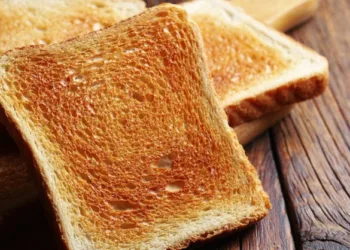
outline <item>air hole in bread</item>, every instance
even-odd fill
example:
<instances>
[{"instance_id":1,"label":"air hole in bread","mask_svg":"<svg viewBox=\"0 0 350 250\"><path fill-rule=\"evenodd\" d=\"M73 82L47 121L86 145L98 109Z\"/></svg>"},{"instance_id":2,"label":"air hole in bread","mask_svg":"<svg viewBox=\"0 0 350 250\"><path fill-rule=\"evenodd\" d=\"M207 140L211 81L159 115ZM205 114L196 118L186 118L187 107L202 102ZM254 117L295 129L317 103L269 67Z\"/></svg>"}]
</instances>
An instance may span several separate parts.
<instances>
[{"instance_id":1,"label":"air hole in bread","mask_svg":"<svg viewBox=\"0 0 350 250\"><path fill-rule=\"evenodd\" d=\"M87 214L86 210L80 207L79 210L81 215L83 216L87 216Z\"/></svg>"},{"instance_id":2,"label":"air hole in bread","mask_svg":"<svg viewBox=\"0 0 350 250\"><path fill-rule=\"evenodd\" d=\"M95 56L97 57L94 57L89 60L88 59L88 63L96 63L103 62L104 58L99 56Z\"/></svg>"},{"instance_id":3,"label":"air hole in bread","mask_svg":"<svg viewBox=\"0 0 350 250\"><path fill-rule=\"evenodd\" d=\"M122 229L131 229L136 227L137 225L134 223L125 223L120 226Z\"/></svg>"},{"instance_id":4,"label":"air hole in bread","mask_svg":"<svg viewBox=\"0 0 350 250\"><path fill-rule=\"evenodd\" d=\"M127 188L131 189L135 189L137 186L131 183L129 183L128 185L127 183Z\"/></svg>"},{"instance_id":5,"label":"air hole in bread","mask_svg":"<svg viewBox=\"0 0 350 250\"><path fill-rule=\"evenodd\" d=\"M183 189L183 188L185 184L185 182L183 181L175 181L175 182L168 184L165 189L168 192L178 192Z\"/></svg>"},{"instance_id":6,"label":"air hole in bread","mask_svg":"<svg viewBox=\"0 0 350 250\"><path fill-rule=\"evenodd\" d=\"M88 104L87 107L87 108L91 114L95 114L95 110L92 104Z\"/></svg>"},{"instance_id":7,"label":"air hole in bread","mask_svg":"<svg viewBox=\"0 0 350 250\"><path fill-rule=\"evenodd\" d=\"M57 179L61 181L63 181L63 178L59 172L55 171L54 172L54 173Z\"/></svg>"},{"instance_id":8,"label":"air hole in bread","mask_svg":"<svg viewBox=\"0 0 350 250\"><path fill-rule=\"evenodd\" d=\"M158 194L158 192L154 190L152 190L149 192L153 195L157 196Z\"/></svg>"},{"instance_id":9,"label":"air hole in bread","mask_svg":"<svg viewBox=\"0 0 350 250\"><path fill-rule=\"evenodd\" d=\"M26 109L28 111L32 111L33 110L31 105L27 103L26 102L23 106L25 110Z\"/></svg>"},{"instance_id":10,"label":"air hole in bread","mask_svg":"<svg viewBox=\"0 0 350 250\"><path fill-rule=\"evenodd\" d=\"M109 201L109 203L114 209L123 211L127 210L131 210L136 208L137 206L137 205L132 203L128 201Z\"/></svg>"},{"instance_id":11,"label":"air hole in bread","mask_svg":"<svg viewBox=\"0 0 350 250\"><path fill-rule=\"evenodd\" d=\"M147 182L150 181L157 179L156 178L156 176L152 175L148 175L146 176L145 176L141 179L144 179L142 180Z\"/></svg>"},{"instance_id":12,"label":"air hole in bread","mask_svg":"<svg viewBox=\"0 0 350 250\"><path fill-rule=\"evenodd\" d=\"M158 12L156 16L159 17L167 17L168 15L168 13L166 12L159 12L159 14Z\"/></svg>"},{"instance_id":13,"label":"air hole in bread","mask_svg":"<svg viewBox=\"0 0 350 250\"><path fill-rule=\"evenodd\" d=\"M129 111L129 109L127 108L123 108L122 111L124 113L128 113Z\"/></svg>"},{"instance_id":14,"label":"air hole in bread","mask_svg":"<svg viewBox=\"0 0 350 250\"><path fill-rule=\"evenodd\" d=\"M173 156L170 154L168 155L167 155L159 159L159 160L156 164L154 163L151 164L151 167L156 168L160 168L171 169L172 167L172 160Z\"/></svg>"},{"instance_id":15,"label":"air hole in bread","mask_svg":"<svg viewBox=\"0 0 350 250\"><path fill-rule=\"evenodd\" d=\"M160 88L159 93L161 96L165 96L165 91L161 89Z\"/></svg>"},{"instance_id":16,"label":"air hole in bread","mask_svg":"<svg viewBox=\"0 0 350 250\"><path fill-rule=\"evenodd\" d=\"M146 94L146 100L150 102L153 102L154 98L154 95L152 94Z\"/></svg>"},{"instance_id":17,"label":"air hole in bread","mask_svg":"<svg viewBox=\"0 0 350 250\"><path fill-rule=\"evenodd\" d=\"M164 33L170 33L168 28L166 27L164 28L163 29Z\"/></svg>"},{"instance_id":18,"label":"air hole in bread","mask_svg":"<svg viewBox=\"0 0 350 250\"><path fill-rule=\"evenodd\" d=\"M38 44L45 45L49 43L45 41L46 40L41 39L39 41L38 39Z\"/></svg>"},{"instance_id":19,"label":"air hole in bread","mask_svg":"<svg viewBox=\"0 0 350 250\"><path fill-rule=\"evenodd\" d=\"M42 112L44 113L48 112L48 109L46 105L42 103L40 104L39 105L39 106Z\"/></svg>"},{"instance_id":20,"label":"air hole in bread","mask_svg":"<svg viewBox=\"0 0 350 250\"><path fill-rule=\"evenodd\" d=\"M17 70L22 71L24 71L26 67L23 65L18 65L17 68Z\"/></svg>"},{"instance_id":21,"label":"air hole in bread","mask_svg":"<svg viewBox=\"0 0 350 250\"><path fill-rule=\"evenodd\" d=\"M74 69L69 69L67 73L69 74L67 75L72 75L76 73L76 70Z\"/></svg>"},{"instance_id":22,"label":"air hole in bread","mask_svg":"<svg viewBox=\"0 0 350 250\"><path fill-rule=\"evenodd\" d=\"M60 83L61 86L65 87L69 84L64 80L61 80Z\"/></svg>"},{"instance_id":23,"label":"air hole in bread","mask_svg":"<svg viewBox=\"0 0 350 250\"><path fill-rule=\"evenodd\" d=\"M137 35L138 34L133 31L132 31L128 33L128 37L131 38L133 38L137 36Z\"/></svg>"},{"instance_id":24,"label":"air hole in bread","mask_svg":"<svg viewBox=\"0 0 350 250\"><path fill-rule=\"evenodd\" d=\"M72 80L77 83L81 83L85 81L85 77L81 75L77 75L73 76Z\"/></svg>"},{"instance_id":25,"label":"air hole in bread","mask_svg":"<svg viewBox=\"0 0 350 250\"><path fill-rule=\"evenodd\" d=\"M124 54L129 54L134 52L138 49L134 48L129 48L125 50L124 49Z\"/></svg>"},{"instance_id":26,"label":"air hole in bread","mask_svg":"<svg viewBox=\"0 0 350 250\"><path fill-rule=\"evenodd\" d=\"M145 97L142 95L138 93L134 93L133 96L133 98L139 101L140 102L144 102L145 101Z\"/></svg>"},{"instance_id":27,"label":"air hole in bread","mask_svg":"<svg viewBox=\"0 0 350 250\"><path fill-rule=\"evenodd\" d=\"M89 175L84 173L81 173L80 175L82 179L83 179L90 184L92 183L91 179Z\"/></svg>"},{"instance_id":28,"label":"air hole in bread","mask_svg":"<svg viewBox=\"0 0 350 250\"><path fill-rule=\"evenodd\" d=\"M93 211L98 212L100 211L100 208L94 205L92 205L90 206Z\"/></svg>"},{"instance_id":29,"label":"air hole in bread","mask_svg":"<svg viewBox=\"0 0 350 250\"><path fill-rule=\"evenodd\" d=\"M96 89L100 88L103 84L102 82L95 82L90 85L90 86L92 89Z\"/></svg>"},{"instance_id":30,"label":"air hole in bread","mask_svg":"<svg viewBox=\"0 0 350 250\"><path fill-rule=\"evenodd\" d=\"M92 27L94 31L96 31L104 28L104 25L100 24L102 23L97 22L95 23L94 23Z\"/></svg>"}]
</instances>

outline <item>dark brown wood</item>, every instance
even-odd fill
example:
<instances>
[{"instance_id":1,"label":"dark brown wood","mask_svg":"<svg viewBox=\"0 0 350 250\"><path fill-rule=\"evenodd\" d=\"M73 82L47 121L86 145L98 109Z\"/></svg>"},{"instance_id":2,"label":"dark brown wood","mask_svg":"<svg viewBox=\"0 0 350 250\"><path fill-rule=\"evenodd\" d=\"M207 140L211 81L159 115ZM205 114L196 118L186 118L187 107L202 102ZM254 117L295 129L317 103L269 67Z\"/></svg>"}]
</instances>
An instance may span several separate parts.
<instances>
[{"instance_id":1,"label":"dark brown wood","mask_svg":"<svg viewBox=\"0 0 350 250\"><path fill-rule=\"evenodd\" d=\"M267 133L265 134L246 147L246 152L251 162L256 168L265 190L270 195L270 199L273 207L268 215L260 222L250 230L242 234L242 250L261 249L293 249L295 248L285 204L280 184L277 170L273 156L271 146L270 139Z\"/></svg>"},{"instance_id":2,"label":"dark brown wood","mask_svg":"<svg viewBox=\"0 0 350 250\"><path fill-rule=\"evenodd\" d=\"M350 111L350 69L350 31L349 27L350 15L350 0L323 0L315 18L310 22L291 33L293 37L323 54L329 59L330 67L330 86L324 95L314 100L298 105L287 119L276 127L273 131L273 141L281 172L283 186L288 204L294 232L297 237L298 246L304 249L350 249Z\"/></svg>"}]
</instances>

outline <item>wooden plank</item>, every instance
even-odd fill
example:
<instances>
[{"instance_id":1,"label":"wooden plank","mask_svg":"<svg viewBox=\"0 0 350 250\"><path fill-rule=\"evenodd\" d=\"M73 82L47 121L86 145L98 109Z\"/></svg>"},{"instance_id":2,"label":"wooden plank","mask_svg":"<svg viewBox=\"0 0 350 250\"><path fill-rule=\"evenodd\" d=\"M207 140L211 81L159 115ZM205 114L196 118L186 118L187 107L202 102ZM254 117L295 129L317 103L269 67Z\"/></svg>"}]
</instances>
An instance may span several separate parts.
<instances>
[{"instance_id":1,"label":"wooden plank","mask_svg":"<svg viewBox=\"0 0 350 250\"><path fill-rule=\"evenodd\" d=\"M320 9L313 21L292 33L294 37L325 55L329 60L331 68L330 79L330 87L323 96L314 100L298 105L287 119L273 130L275 150L280 162L282 181L292 217L293 230L299 239L299 247L306 249L350 249L350 112L350 96L349 85L350 73L348 69L350 65L348 54L350 50L350 30L347 25L350 18L350 1L344 0L333 1L329 0L323 0Z\"/></svg>"},{"instance_id":2,"label":"wooden plank","mask_svg":"<svg viewBox=\"0 0 350 250\"><path fill-rule=\"evenodd\" d=\"M266 132L264 135L246 148L246 152L252 164L256 167L265 190L269 193L271 201L273 207L267 217L257 224L251 229L242 234L242 250L263 249L293 249L295 248L285 204L279 181L278 173L272 153L270 138Z\"/></svg>"}]
</instances>

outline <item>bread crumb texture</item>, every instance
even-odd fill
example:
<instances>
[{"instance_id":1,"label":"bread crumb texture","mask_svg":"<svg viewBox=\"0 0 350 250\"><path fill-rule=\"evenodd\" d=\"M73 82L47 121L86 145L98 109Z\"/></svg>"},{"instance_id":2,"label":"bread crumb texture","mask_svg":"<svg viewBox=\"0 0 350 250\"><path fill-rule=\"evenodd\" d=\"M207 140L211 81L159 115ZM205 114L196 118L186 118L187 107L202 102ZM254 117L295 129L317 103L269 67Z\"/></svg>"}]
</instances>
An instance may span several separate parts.
<instances>
[{"instance_id":1,"label":"bread crumb texture","mask_svg":"<svg viewBox=\"0 0 350 250\"><path fill-rule=\"evenodd\" d=\"M169 5L161 5L109 28L58 44L13 50L0 57L0 102L10 120L14 121L32 151L38 170L46 182L61 231L69 249L175 249L184 247L192 241L209 237L224 231L234 230L258 220L266 214L270 205L255 171L247 159L242 148L229 130L211 88L203 59L201 42L196 28L182 8Z\"/></svg>"},{"instance_id":2,"label":"bread crumb texture","mask_svg":"<svg viewBox=\"0 0 350 250\"><path fill-rule=\"evenodd\" d=\"M199 13L190 15L199 26L201 31L207 56L208 66L215 85L215 88L221 100L223 100L230 94L246 90L264 81L271 79L289 67L291 62L288 62L276 49L264 42L243 25L235 25L233 20L232 22L222 19L215 15L211 16L210 14Z\"/></svg>"},{"instance_id":3,"label":"bread crumb texture","mask_svg":"<svg viewBox=\"0 0 350 250\"><path fill-rule=\"evenodd\" d=\"M38 44L49 44L63 41L81 34L86 33L106 27L139 13L145 9L145 3L141 0L50 0L46 1L40 0L3 0L0 5L0 54L12 48Z\"/></svg>"}]
</instances>

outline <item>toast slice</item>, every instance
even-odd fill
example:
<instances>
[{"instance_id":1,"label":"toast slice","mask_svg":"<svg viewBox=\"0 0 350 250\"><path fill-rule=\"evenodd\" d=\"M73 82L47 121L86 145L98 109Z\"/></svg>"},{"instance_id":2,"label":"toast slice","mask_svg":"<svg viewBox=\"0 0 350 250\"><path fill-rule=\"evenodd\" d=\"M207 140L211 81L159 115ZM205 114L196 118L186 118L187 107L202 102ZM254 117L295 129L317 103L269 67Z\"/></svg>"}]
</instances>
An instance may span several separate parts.
<instances>
[{"instance_id":1,"label":"toast slice","mask_svg":"<svg viewBox=\"0 0 350 250\"><path fill-rule=\"evenodd\" d=\"M0 7L0 38L0 54L10 49L37 44L50 44L66 40L81 34L100 29L108 26L139 13L145 9L145 3L141 0L55 0L45 1L45 5L42 0L2 0Z\"/></svg>"},{"instance_id":2,"label":"toast slice","mask_svg":"<svg viewBox=\"0 0 350 250\"><path fill-rule=\"evenodd\" d=\"M209 70L214 81L215 87L222 105L228 115L230 126L235 127L245 122L250 121L277 110L284 106L315 97L324 91L328 83L328 63L326 59L318 54L279 32L267 27L235 8L229 3L222 1L198 0L182 4L200 28L203 37Z\"/></svg>"},{"instance_id":3,"label":"toast slice","mask_svg":"<svg viewBox=\"0 0 350 250\"><path fill-rule=\"evenodd\" d=\"M92 31L94 27L92 24L101 23L105 26L109 26L116 22L129 16L134 15L140 12L144 9L144 4L141 0L135 1L120 0L88 1L75 0L70 2L65 2L58 0L50 1L50 5L40 10L33 2L25 1L5 1L0 8L2 18L0 21L3 28L1 31L0 42L3 46L0 50L4 51L19 46L37 44L42 40L47 40L53 42L73 36L82 33ZM19 217L15 213L19 207L24 206L22 210L30 208L26 205L33 203L36 200L38 195L33 183L33 181L28 169L30 164L26 162L8 138L5 131L0 129L0 139L2 143L2 148L0 158L0 184L3 188L0 198L0 228L8 229L5 221L11 221ZM285 111L278 111L255 120L250 123L240 125L234 129L240 142L244 146L288 113ZM50 28L38 33L37 27L45 26ZM35 23L27 23L27 20L33 19L33 13L37 13L35 19ZM67 16L69 16L69 20L80 20L83 22L67 22ZM60 26L56 25L62 20L66 20ZM14 23L10 20L16 20L16 26ZM81 19L82 13L84 14L84 19ZM4 221L3 217L9 217ZM32 212L32 218L35 219Z\"/></svg>"},{"instance_id":4,"label":"toast slice","mask_svg":"<svg viewBox=\"0 0 350 250\"><path fill-rule=\"evenodd\" d=\"M220 107L211 83L203 56L202 41L198 30L182 8L167 4L150 9L139 15L100 31L91 33L59 44L22 48L7 52L0 59L0 97L1 115L5 125L20 146L25 149L35 164L36 171L41 179L63 240L67 249L178 249L186 246L193 241L206 239L221 233L239 229L264 217L270 207L268 196L263 190L257 174L225 120L224 112Z\"/></svg>"},{"instance_id":5,"label":"toast slice","mask_svg":"<svg viewBox=\"0 0 350 250\"><path fill-rule=\"evenodd\" d=\"M283 0L269 0L268 2L259 0L229 0L234 6L238 6L242 8L247 14L251 16L257 20L262 22L269 26L281 31L286 31L304 22L310 18L316 11L318 6L318 0L291 0L287 1Z\"/></svg>"}]
</instances>

